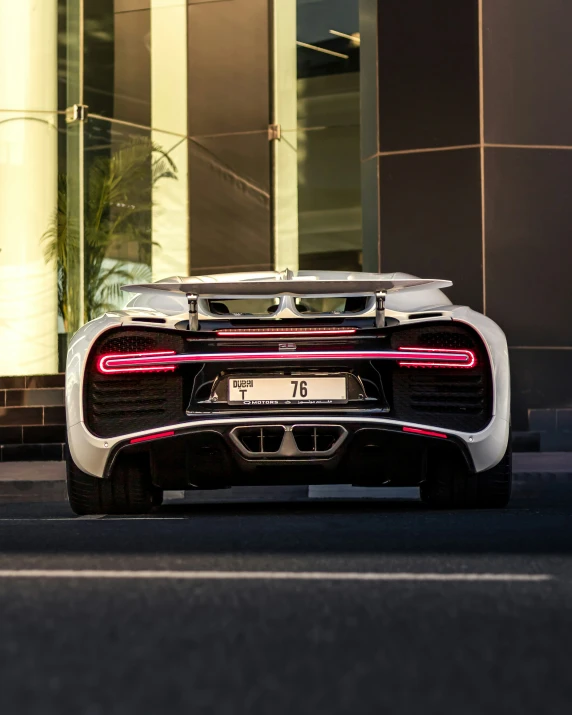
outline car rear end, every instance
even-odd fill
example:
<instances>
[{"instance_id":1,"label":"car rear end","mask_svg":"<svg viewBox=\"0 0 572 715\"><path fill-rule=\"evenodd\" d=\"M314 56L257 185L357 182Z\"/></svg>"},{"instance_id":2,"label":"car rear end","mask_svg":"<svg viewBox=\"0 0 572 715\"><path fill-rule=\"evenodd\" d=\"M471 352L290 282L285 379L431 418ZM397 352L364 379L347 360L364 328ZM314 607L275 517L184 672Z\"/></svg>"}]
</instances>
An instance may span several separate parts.
<instances>
[{"instance_id":1,"label":"car rear end","mask_svg":"<svg viewBox=\"0 0 572 715\"><path fill-rule=\"evenodd\" d=\"M483 470L502 458L503 438L494 424L498 366L480 328L444 312L399 320L388 316L384 327L375 327L367 296L361 302L346 298L341 310L318 311L310 300L295 302L289 316L277 321L278 301L271 301L264 311L246 318L230 301L209 301L197 331L189 331L187 322L141 320L109 325L92 342L82 368L81 419L73 427L74 459L85 473L112 480L115 466L128 459L146 460L152 482L159 489L210 489L241 485L348 483L359 485L417 485L426 480L428 465L453 454L461 458L469 473Z\"/></svg>"}]
</instances>

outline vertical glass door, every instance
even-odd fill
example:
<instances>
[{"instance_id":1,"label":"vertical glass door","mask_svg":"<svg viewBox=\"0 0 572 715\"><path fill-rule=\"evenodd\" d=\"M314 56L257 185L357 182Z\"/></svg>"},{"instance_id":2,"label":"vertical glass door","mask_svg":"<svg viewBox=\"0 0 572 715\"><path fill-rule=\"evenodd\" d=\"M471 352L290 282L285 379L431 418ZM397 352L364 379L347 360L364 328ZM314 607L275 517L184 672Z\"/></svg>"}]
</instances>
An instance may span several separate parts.
<instances>
[{"instance_id":1,"label":"vertical glass door","mask_svg":"<svg viewBox=\"0 0 572 715\"><path fill-rule=\"evenodd\" d=\"M359 0L274 0L274 121L280 125L280 140L274 143L274 203L276 254L282 267L284 255L292 263L291 252L295 248L299 269L360 270L362 263L361 167L360 161L359 26Z\"/></svg>"}]
</instances>

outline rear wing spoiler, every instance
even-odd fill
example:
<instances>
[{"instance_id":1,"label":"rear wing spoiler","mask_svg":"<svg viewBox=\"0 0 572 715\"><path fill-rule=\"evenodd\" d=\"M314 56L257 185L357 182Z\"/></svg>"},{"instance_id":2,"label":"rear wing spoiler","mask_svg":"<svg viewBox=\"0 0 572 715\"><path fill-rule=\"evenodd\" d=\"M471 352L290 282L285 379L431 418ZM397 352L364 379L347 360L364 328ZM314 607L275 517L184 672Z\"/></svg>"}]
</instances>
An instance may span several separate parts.
<instances>
[{"instance_id":1,"label":"rear wing spoiler","mask_svg":"<svg viewBox=\"0 0 572 715\"><path fill-rule=\"evenodd\" d=\"M199 298L210 299L224 299L241 298L246 299L279 297L283 296L298 297L318 297L355 296L372 295L376 297L376 327L385 327L385 299L388 293L407 291L448 288L452 285L452 281L412 278L388 278L381 276L377 277L339 279L335 280L310 278L229 281L229 282L202 281L191 278L154 283L127 285L121 288L127 292L140 293L161 291L186 295L189 303L190 330L198 330L198 317L197 302Z\"/></svg>"}]
</instances>

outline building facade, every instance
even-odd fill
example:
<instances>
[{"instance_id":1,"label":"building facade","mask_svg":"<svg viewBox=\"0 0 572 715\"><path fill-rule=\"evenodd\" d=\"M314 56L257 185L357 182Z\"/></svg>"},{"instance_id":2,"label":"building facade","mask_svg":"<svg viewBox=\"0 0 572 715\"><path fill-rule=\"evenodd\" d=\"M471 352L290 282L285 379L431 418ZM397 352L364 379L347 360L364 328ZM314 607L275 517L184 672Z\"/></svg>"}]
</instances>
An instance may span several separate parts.
<instances>
[{"instance_id":1,"label":"building facade","mask_svg":"<svg viewBox=\"0 0 572 715\"><path fill-rule=\"evenodd\" d=\"M572 8L556 0L7 0L0 0L0 279L0 376L52 375L62 370L67 340L83 322L122 305L121 284L178 275L278 268L396 270L455 281L449 297L491 315L507 332L513 366L514 426L525 430L530 407L572 407L572 321L572 293L564 273L572 255L572 211L567 180L572 168L572 50L566 34Z\"/></svg>"}]
</instances>

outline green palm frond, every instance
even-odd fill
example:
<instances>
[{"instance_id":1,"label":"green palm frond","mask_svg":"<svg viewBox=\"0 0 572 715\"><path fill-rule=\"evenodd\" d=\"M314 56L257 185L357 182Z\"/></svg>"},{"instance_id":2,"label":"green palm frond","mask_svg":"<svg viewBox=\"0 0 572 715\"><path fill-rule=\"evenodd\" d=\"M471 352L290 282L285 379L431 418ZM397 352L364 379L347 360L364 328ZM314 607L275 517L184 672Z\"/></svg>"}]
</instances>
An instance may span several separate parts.
<instances>
[{"instance_id":1,"label":"green palm frond","mask_svg":"<svg viewBox=\"0 0 572 715\"><path fill-rule=\"evenodd\" d=\"M158 182L169 179L177 179L177 168L169 154L148 138L139 137L111 149L110 153L92 159L87 173L84 197L84 289L85 321L117 306L120 299L120 284L137 281L143 273L150 275L150 260L153 245L150 220L153 204L153 191ZM66 332L72 332L78 323L77 308L79 301L77 290L79 267L79 231L68 211L67 176L61 174L58 179L58 196L56 209L48 227L42 238L46 261L58 260L58 311L63 320ZM139 259L132 262L119 257L108 263L114 255L125 253L126 246L131 246Z\"/></svg>"}]
</instances>

